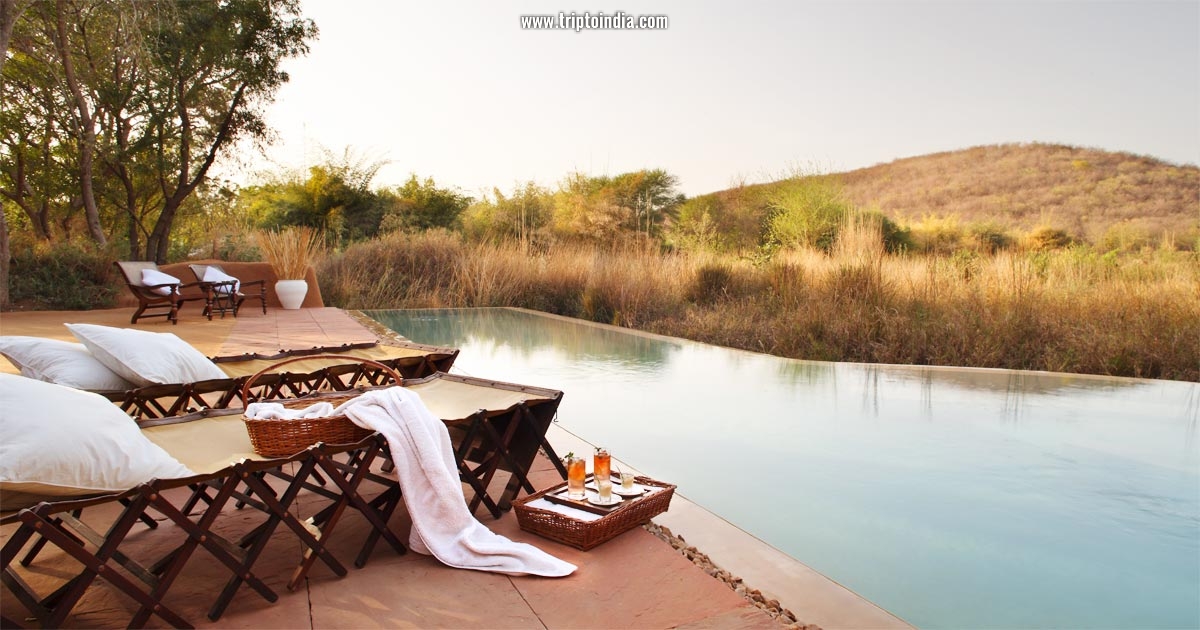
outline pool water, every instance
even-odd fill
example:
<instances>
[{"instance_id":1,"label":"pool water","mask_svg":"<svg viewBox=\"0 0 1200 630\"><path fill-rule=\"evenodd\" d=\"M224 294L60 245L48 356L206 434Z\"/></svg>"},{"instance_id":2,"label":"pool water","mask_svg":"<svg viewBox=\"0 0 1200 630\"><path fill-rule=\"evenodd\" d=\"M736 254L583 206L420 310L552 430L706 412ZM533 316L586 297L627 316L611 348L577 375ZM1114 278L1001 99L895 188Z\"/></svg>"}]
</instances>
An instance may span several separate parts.
<instances>
[{"instance_id":1,"label":"pool water","mask_svg":"<svg viewBox=\"0 0 1200 630\"><path fill-rule=\"evenodd\" d=\"M1200 384L1015 371L795 361L511 309L373 311L372 317L416 342L462 348L455 370L472 375L564 390L559 424L650 475L677 483L681 494L921 628L1200 628Z\"/></svg>"}]
</instances>

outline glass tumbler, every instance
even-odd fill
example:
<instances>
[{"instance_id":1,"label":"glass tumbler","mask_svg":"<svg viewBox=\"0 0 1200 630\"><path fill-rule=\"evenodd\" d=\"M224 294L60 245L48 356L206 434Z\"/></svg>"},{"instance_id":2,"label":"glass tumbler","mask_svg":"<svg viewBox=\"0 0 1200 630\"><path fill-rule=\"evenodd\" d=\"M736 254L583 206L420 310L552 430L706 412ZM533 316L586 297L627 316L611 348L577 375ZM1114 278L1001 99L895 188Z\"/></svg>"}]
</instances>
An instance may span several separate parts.
<instances>
[{"instance_id":1,"label":"glass tumbler","mask_svg":"<svg viewBox=\"0 0 1200 630\"><path fill-rule=\"evenodd\" d=\"M598 447L595 452L593 460L593 471L595 478L598 484L601 480L611 481L611 456L605 447Z\"/></svg>"},{"instance_id":2,"label":"glass tumbler","mask_svg":"<svg viewBox=\"0 0 1200 630\"><path fill-rule=\"evenodd\" d=\"M586 498L585 486L586 472L586 460L582 458L569 455L564 460L568 476L568 498L574 500L582 500Z\"/></svg>"}]
</instances>

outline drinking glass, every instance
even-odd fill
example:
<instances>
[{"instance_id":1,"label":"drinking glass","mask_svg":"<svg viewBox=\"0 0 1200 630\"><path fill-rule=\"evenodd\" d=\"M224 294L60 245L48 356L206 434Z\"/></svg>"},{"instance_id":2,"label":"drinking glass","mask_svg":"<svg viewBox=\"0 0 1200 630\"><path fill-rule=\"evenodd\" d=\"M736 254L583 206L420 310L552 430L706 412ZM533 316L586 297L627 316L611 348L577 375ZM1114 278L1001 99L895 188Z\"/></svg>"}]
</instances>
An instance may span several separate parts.
<instances>
[{"instance_id":1,"label":"drinking glass","mask_svg":"<svg viewBox=\"0 0 1200 630\"><path fill-rule=\"evenodd\" d=\"M581 500L586 498L585 484L586 474L586 459L569 455L565 459L565 463L568 475L568 498L574 500Z\"/></svg>"},{"instance_id":2,"label":"drinking glass","mask_svg":"<svg viewBox=\"0 0 1200 630\"><path fill-rule=\"evenodd\" d=\"M613 484L611 478L602 478L597 475L596 480L600 503L610 503L614 500L612 494Z\"/></svg>"},{"instance_id":3,"label":"drinking glass","mask_svg":"<svg viewBox=\"0 0 1200 630\"><path fill-rule=\"evenodd\" d=\"M634 487L634 473L623 472L620 474L622 489L626 491L632 491Z\"/></svg>"},{"instance_id":4,"label":"drinking glass","mask_svg":"<svg viewBox=\"0 0 1200 630\"><path fill-rule=\"evenodd\" d=\"M598 447L595 452L593 460L593 472L598 485L602 479L611 483L611 456L605 447Z\"/></svg>"}]
</instances>

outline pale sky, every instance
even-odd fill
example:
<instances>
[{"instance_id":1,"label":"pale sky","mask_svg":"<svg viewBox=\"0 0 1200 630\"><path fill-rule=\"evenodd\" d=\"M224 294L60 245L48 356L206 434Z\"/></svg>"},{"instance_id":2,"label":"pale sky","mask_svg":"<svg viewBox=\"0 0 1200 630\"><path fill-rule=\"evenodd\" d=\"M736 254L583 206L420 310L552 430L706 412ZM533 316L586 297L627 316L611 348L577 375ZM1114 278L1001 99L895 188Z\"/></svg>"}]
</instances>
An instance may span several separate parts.
<instances>
[{"instance_id":1,"label":"pale sky","mask_svg":"<svg viewBox=\"0 0 1200 630\"><path fill-rule=\"evenodd\" d=\"M527 180L551 187L572 171L609 176L643 168L661 168L681 178L681 190L690 196L726 188L741 179L751 183L776 179L791 172L843 171L925 153L1006 142L1051 142L1145 154L1177 163L1200 163L1200 0L1128 2L1062 1L633 2L583 5L566 2L416 2L385 0L303 0L303 11L321 30L308 56L285 64L291 77L267 115L280 140L267 152L270 163L302 167L319 158L319 146L389 161L374 182L378 187L399 184L412 172L475 196L496 186L506 192ZM667 30L521 30L520 15L563 12L669 16Z\"/></svg>"}]
</instances>

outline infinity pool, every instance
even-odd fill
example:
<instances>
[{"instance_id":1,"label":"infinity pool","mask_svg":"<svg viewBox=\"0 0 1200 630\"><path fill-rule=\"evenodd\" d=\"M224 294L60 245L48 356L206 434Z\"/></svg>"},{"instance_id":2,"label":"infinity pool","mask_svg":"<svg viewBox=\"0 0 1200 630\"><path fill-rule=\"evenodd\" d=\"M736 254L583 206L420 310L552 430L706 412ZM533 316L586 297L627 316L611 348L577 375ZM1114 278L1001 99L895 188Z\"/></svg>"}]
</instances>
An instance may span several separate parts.
<instances>
[{"instance_id":1,"label":"infinity pool","mask_svg":"<svg viewBox=\"0 0 1200 630\"><path fill-rule=\"evenodd\" d=\"M560 425L651 475L677 483L682 494L921 628L1200 628L1200 384L1012 371L832 363L789 360L508 309L376 311L370 315L416 342L461 347L456 372L564 390Z\"/></svg>"}]
</instances>

